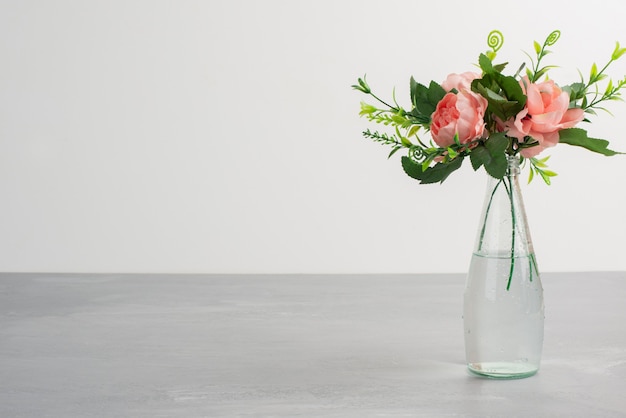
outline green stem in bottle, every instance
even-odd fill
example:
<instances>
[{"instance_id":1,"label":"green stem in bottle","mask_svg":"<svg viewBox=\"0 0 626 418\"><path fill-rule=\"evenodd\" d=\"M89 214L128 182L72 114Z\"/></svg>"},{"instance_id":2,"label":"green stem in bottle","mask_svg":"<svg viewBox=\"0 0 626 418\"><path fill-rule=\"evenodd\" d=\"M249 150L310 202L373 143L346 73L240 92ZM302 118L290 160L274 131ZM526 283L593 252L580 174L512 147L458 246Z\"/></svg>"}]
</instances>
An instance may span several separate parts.
<instances>
[{"instance_id":1,"label":"green stem in bottle","mask_svg":"<svg viewBox=\"0 0 626 418\"><path fill-rule=\"evenodd\" d=\"M486 229L486 223L494 196L500 184L503 183L503 182L502 178L495 186L491 194L489 202L485 211L485 217L482 223L482 227L479 240L478 247L479 252L482 248L483 240Z\"/></svg>"},{"instance_id":2,"label":"green stem in bottle","mask_svg":"<svg viewBox=\"0 0 626 418\"><path fill-rule=\"evenodd\" d=\"M509 291L511 283L515 265L515 241L516 229L515 212L514 201L513 188L513 184L510 173L507 176L510 185L505 184L510 203L512 220L512 226L511 249L511 255L510 253L511 261L509 275L506 290Z\"/></svg>"},{"instance_id":3,"label":"green stem in bottle","mask_svg":"<svg viewBox=\"0 0 626 418\"><path fill-rule=\"evenodd\" d=\"M533 280L533 271L536 273L538 273L538 269L536 260L534 252L532 253L531 253L529 258L530 270L530 282L534 281Z\"/></svg>"}]
</instances>

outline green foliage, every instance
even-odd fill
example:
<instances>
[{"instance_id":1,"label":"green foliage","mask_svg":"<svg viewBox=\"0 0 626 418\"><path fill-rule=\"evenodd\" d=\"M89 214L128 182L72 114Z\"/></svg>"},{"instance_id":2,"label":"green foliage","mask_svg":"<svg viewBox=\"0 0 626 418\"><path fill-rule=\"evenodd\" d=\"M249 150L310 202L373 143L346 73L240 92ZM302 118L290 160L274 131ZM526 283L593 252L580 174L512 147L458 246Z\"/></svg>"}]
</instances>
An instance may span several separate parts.
<instances>
[{"instance_id":1,"label":"green foliage","mask_svg":"<svg viewBox=\"0 0 626 418\"><path fill-rule=\"evenodd\" d=\"M566 86L563 90L568 92L570 96L571 107L579 107L587 113L595 115L595 110L603 110L609 112L599 104L608 101L621 100L621 90L626 87L626 77L616 82L611 79L608 80L607 84L603 89L598 86L599 82L608 78L606 71L611 64L623 56L626 52L626 48L621 48L618 41L615 47L608 62L600 69L596 63L593 63L589 71L589 79L585 83L581 73L581 82Z\"/></svg>"},{"instance_id":2,"label":"green foliage","mask_svg":"<svg viewBox=\"0 0 626 418\"><path fill-rule=\"evenodd\" d=\"M534 41L534 48L536 55L536 61L531 57L532 68L527 68L526 74L531 82L535 82L545 75L553 66L548 66L540 67L541 60L547 55L552 52L545 47L554 45L560 36L560 31L556 30L548 35L542 46L536 41Z\"/></svg>"},{"instance_id":3,"label":"green foliage","mask_svg":"<svg viewBox=\"0 0 626 418\"><path fill-rule=\"evenodd\" d=\"M430 123L432 113L435 111L437 105L446 94L445 90L437 83L433 81L431 81L428 87L425 86L415 81L413 77L410 78L410 95L413 108L409 115L413 116L413 119L419 123L426 124Z\"/></svg>"},{"instance_id":4,"label":"green foliage","mask_svg":"<svg viewBox=\"0 0 626 418\"><path fill-rule=\"evenodd\" d=\"M492 59L487 56L483 54L479 54L479 66L485 75L486 74L492 74L496 71L495 70L492 63Z\"/></svg>"},{"instance_id":5,"label":"green foliage","mask_svg":"<svg viewBox=\"0 0 626 418\"><path fill-rule=\"evenodd\" d=\"M401 141L393 135L391 135L384 133L379 133L378 131L372 132L368 129L363 132L363 136L367 138L371 139L375 142L381 143L385 145L402 145Z\"/></svg>"},{"instance_id":6,"label":"green foliage","mask_svg":"<svg viewBox=\"0 0 626 418\"><path fill-rule=\"evenodd\" d=\"M359 83L356 85L352 85L351 87L364 93L367 94L371 93L371 90L368 84L366 83L365 76L362 78L358 78L357 82Z\"/></svg>"},{"instance_id":7,"label":"green foliage","mask_svg":"<svg viewBox=\"0 0 626 418\"><path fill-rule=\"evenodd\" d=\"M484 75L481 79L477 79L472 82L472 91L478 93L487 99L488 105L488 111L494 114L502 120L507 120L513 117L523 109L527 100L519 83L514 77L505 76L497 72L491 72Z\"/></svg>"},{"instance_id":8,"label":"green foliage","mask_svg":"<svg viewBox=\"0 0 626 418\"><path fill-rule=\"evenodd\" d=\"M612 54L611 59L613 61L614 61L620 58L625 52L626 54L626 48L620 48L620 46L619 42L616 42L616 46Z\"/></svg>"},{"instance_id":9,"label":"green foliage","mask_svg":"<svg viewBox=\"0 0 626 418\"><path fill-rule=\"evenodd\" d=\"M483 166L488 174L496 179L500 179L505 176L508 164L505 151L509 146L509 140L504 133L496 133L483 143L475 147L470 154L470 159L472 166L475 171Z\"/></svg>"},{"instance_id":10,"label":"green foliage","mask_svg":"<svg viewBox=\"0 0 626 418\"><path fill-rule=\"evenodd\" d=\"M448 162L437 162L434 166L423 169L422 165L417 163L408 157L404 156L401 160L402 166L406 174L415 179L419 180L421 184L443 183L447 179L450 174L461 167L463 160L462 156L455 158Z\"/></svg>"},{"instance_id":11,"label":"green foliage","mask_svg":"<svg viewBox=\"0 0 626 418\"><path fill-rule=\"evenodd\" d=\"M581 82L575 83L562 87L562 91L564 91L568 93L570 97L570 102L574 102L583 99L585 96L586 91L585 88L585 84Z\"/></svg>"},{"instance_id":12,"label":"green foliage","mask_svg":"<svg viewBox=\"0 0 626 418\"><path fill-rule=\"evenodd\" d=\"M378 111L378 109L374 106L368 104L364 102L361 102L361 110L359 114L361 116L371 115L372 114Z\"/></svg>"},{"instance_id":13,"label":"green foliage","mask_svg":"<svg viewBox=\"0 0 626 418\"><path fill-rule=\"evenodd\" d=\"M371 122L393 129L395 133L383 133L367 130L363 132L363 137L390 147L389 158L402 149L408 153L400 159L405 173L423 184L441 183L447 179L451 173L459 169L467 156L475 172L483 167L487 174L497 179L503 179L507 176L508 158L518 156L522 150L539 145L538 141L529 135L522 140L503 132L503 121L510 121L526 108L527 98L520 83L536 83L548 73L555 65L543 65L542 60L552 52L548 49L558 41L560 34L559 30L551 32L543 43L533 41L534 57L529 55L531 66L521 65L513 77L502 74L508 63L494 63L495 58L503 43L502 32L492 31L487 38L490 50L478 56L478 62L482 75L471 82L471 90L486 100L487 108L484 114L485 132L468 142L462 143L457 132L449 146L441 146L423 141L417 134L430 131L433 115L442 99L448 94L459 94L455 88L448 92L435 81L422 85L411 76L409 85L410 109L406 110L396 101L395 88L390 104L374 94L365 77L359 78L352 88L375 99L375 104L361 102L360 116ZM581 72L581 81L561 87L569 96L570 108L576 108L594 116L598 110L605 110L604 102L621 100L621 92L626 86L626 77L619 80L608 79L606 71L610 64L626 54L626 50L617 42L608 62L601 67L596 63L591 64L586 82ZM622 154L608 148L608 141L589 137L585 130L577 128L559 130L561 143L579 147L607 156ZM546 167L547 158L521 158L529 164L529 183L535 177L541 177L547 185L556 174ZM529 80L521 78L524 71ZM599 87L601 81L607 82L605 86Z\"/></svg>"},{"instance_id":14,"label":"green foliage","mask_svg":"<svg viewBox=\"0 0 626 418\"><path fill-rule=\"evenodd\" d=\"M380 111L377 111L369 113L365 113L364 114L362 110L362 115L367 117L370 121L388 126L398 126L403 128L407 128L412 126L412 122L400 113Z\"/></svg>"},{"instance_id":15,"label":"green foliage","mask_svg":"<svg viewBox=\"0 0 626 418\"><path fill-rule=\"evenodd\" d=\"M401 163L404 170L407 175L412 178L417 180L421 180L424 172L421 164L419 164L412 159L407 156L403 156L401 159Z\"/></svg>"},{"instance_id":16,"label":"green foliage","mask_svg":"<svg viewBox=\"0 0 626 418\"><path fill-rule=\"evenodd\" d=\"M587 133L585 130L578 128L570 128L559 131L559 143L562 143L582 147L588 150L607 156L612 156L618 154L624 154L608 149L609 141L603 139L599 139L588 137Z\"/></svg>"},{"instance_id":17,"label":"green foliage","mask_svg":"<svg viewBox=\"0 0 626 418\"><path fill-rule=\"evenodd\" d=\"M547 170L546 161L550 158L549 156L542 159L538 159L534 157L529 159L530 165L528 183L532 181L535 175L536 174L541 177L546 184L548 185L552 184L550 178L557 175L554 171Z\"/></svg>"}]
</instances>

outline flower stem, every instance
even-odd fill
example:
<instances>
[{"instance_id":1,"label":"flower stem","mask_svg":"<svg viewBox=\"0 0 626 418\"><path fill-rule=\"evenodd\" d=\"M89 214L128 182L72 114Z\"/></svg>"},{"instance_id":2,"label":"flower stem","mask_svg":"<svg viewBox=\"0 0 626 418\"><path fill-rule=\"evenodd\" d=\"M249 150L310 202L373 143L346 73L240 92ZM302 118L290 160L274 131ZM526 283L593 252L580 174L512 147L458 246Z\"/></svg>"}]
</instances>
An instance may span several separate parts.
<instances>
[{"instance_id":1,"label":"flower stem","mask_svg":"<svg viewBox=\"0 0 626 418\"><path fill-rule=\"evenodd\" d=\"M502 178L495 186L491 194L489 202L485 211L485 217L482 223L482 227L479 240L478 246L478 250L479 252L482 248L483 240L486 229L487 218L488 218L491 205L493 201L494 196L499 186L499 185L503 183L503 182Z\"/></svg>"},{"instance_id":2,"label":"flower stem","mask_svg":"<svg viewBox=\"0 0 626 418\"><path fill-rule=\"evenodd\" d=\"M386 106L393 111L396 112L399 110L398 108L390 105L378 97L373 93L370 90L369 94L374 98L384 105Z\"/></svg>"},{"instance_id":3,"label":"flower stem","mask_svg":"<svg viewBox=\"0 0 626 418\"><path fill-rule=\"evenodd\" d=\"M508 291L510 288L515 265L515 240L516 230L515 209L514 200L513 185L511 176L508 176L509 186L505 183L505 187L510 201L511 214L512 218L512 226L511 249L511 254L510 252L511 262L510 267L509 276L506 289Z\"/></svg>"},{"instance_id":4,"label":"flower stem","mask_svg":"<svg viewBox=\"0 0 626 418\"><path fill-rule=\"evenodd\" d=\"M535 256L534 253L531 253L529 257L529 269L530 273L529 276L529 281L532 282L533 280L533 268L536 273L538 270L536 264Z\"/></svg>"}]
</instances>

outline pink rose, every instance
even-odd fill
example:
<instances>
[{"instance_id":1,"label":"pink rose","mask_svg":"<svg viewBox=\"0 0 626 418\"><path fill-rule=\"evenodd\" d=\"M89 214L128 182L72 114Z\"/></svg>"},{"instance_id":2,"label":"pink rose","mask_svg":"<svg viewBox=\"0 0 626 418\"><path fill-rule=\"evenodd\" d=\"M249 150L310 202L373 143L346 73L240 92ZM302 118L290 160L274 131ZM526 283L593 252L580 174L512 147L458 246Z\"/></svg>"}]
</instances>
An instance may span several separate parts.
<instances>
[{"instance_id":1,"label":"pink rose","mask_svg":"<svg viewBox=\"0 0 626 418\"><path fill-rule=\"evenodd\" d=\"M507 135L515 137L522 142L527 135L540 142L538 146L524 149L520 153L525 157L532 157L538 154L546 148L554 146L559 142L559 130L573 127L584 118L584 111L579 108L569 109L570 98L568 93L563 91L551 80L539 83L530 83L528 77L524 77L520 83L527 97L526 107L515 117L503 123L502 128L508 131Z\"/></svg>"},{"instance_id":2,"label":"pink rose","mask_svg":"<svg viewBox=\"0 0 626 418\"><path fill-rule=\"evenodd\" d=\"M482 136L485 128L484 115L487 105L487 99L466 89L461 89L457 94L451 93L447 93L442 100L438 103L435 111L431 117L431 134L435 143L441 147L447 147L453 145L455 135L458 134L460 143L464 144L469 142Z\"/></svg>"},{"instance_id":3,"label":"pink rose","mask_svg":"<svg viewBox=\"0 0 626 418\"><path fill-rule=\"evenodd\" d=\"M455 89L459 92L463 90L471 91L471 82L475 79L481 78L481 74L470 72L465 72L461 74L452 73L448 75L445 81L441 85L443 89L449 92L453 89Z\"/></svg>"}]
</instances>

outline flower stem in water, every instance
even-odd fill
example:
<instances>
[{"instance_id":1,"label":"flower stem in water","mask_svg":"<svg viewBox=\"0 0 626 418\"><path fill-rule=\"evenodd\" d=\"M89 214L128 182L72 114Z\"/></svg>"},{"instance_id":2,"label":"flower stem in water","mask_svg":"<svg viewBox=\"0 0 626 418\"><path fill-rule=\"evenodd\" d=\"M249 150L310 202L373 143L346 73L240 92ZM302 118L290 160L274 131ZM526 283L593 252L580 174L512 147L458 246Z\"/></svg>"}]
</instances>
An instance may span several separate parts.
<instances>
[{"instance_id":1,"label":"flower stem in water","mask_svg":"<svg viewBox=\"0 0 626 418\"><path fill-rule=\"evenodd\" d=\"M511 249L511 259L509 275L506 290L509 291L511 283L515 265L515 240L516 230L515 211L513 189L513 185L511 177L508 177L509 187L505 182L505 186L510 202L512 221L512 226Z\"/></svg>"}]
</instances>

